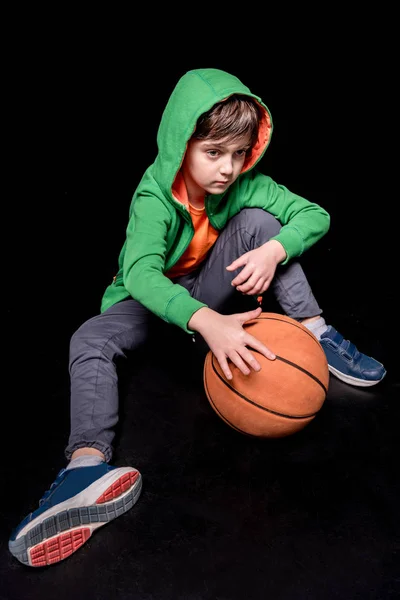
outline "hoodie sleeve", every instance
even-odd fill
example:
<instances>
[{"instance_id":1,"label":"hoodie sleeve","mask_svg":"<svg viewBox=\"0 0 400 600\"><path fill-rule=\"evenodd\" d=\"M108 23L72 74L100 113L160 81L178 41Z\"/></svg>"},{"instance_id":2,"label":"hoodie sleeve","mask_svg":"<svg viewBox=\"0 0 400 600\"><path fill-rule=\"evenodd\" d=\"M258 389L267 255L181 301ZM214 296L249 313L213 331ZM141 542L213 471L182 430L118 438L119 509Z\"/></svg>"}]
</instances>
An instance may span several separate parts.
<instances>
[{"instance_id":1,"label":"hoodie sleeve","mask_svg":"<svg viewBox=\"0 0 400 600\"><path fill-rule=\"evenodd\" d=\"M330 225L330 216L322 207L292 192L282 185L278 184L268 176L254 170L240 180L237 197L237 201L246 206L262 208L272 214L282 225L280 232L272 238L278 240L285 249L287 256L282 264L286 264L291 258L298 256L308 249L328 232ZM233 201L233 207L237 207L237 203Z\"/></svg>"},{"instance_id":2,"label":"hoodie sleeve","mask_svg":"<svg viewBox=\"0 0 400 600\"><path fill-rule=\"evenodd\" d=\"M188 333L187 324L193 314L200 308L207 305L194 299L184 287L173 283L164 274L165 261L167 249L167 231L171 224L170 212L160 199L151 194L144 193L136 195L128 225L123 264L123 284L131 296L165 321L179 326Z\"/></svg>"}]
</instances>

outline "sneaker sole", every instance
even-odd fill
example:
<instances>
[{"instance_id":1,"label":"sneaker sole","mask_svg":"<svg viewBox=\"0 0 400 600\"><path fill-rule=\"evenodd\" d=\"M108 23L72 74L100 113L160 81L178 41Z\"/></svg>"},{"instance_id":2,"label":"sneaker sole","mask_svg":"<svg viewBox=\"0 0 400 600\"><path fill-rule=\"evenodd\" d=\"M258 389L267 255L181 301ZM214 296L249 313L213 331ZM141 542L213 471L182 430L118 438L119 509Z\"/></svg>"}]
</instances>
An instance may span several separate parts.
<instances>
[{"instance_id":1,"label":"sneaker sole","mask_svg":"<svg viewBox=\"0 0 400 600\"><path fill-rule=\"evenodd\" d=\"M348 375L346 375L329 365L328 364L329 371L335 376L342 381L346 383L354 386L363 387L369 387L377 384L382 381L386 373L381 379L372 381L359 379Z\"/></svg>"},{"instance_id":2,"label":"sneaker sole","mask_svg":"<svg viewBox=\"0 0 400 600\"><path fill-rule=\"evenodd\" d=\"M142 487L142 477L138 471L124 468L120 468L119 477L111 483L106 477L107 488L101 491L100 495L88 505L58 510L56 506L51 509L55 513L50 516L48 510L43 516L47 515L42 521L39 517L22 530L15 541L9 541L9 550L20 562L28 566L41 567L54 564L68 557L82 546L97 529L126 512L136 503L140 495ZM67 504L74 504L83 493L61 504L58 508Z\"/></svg>"}]
</instances>

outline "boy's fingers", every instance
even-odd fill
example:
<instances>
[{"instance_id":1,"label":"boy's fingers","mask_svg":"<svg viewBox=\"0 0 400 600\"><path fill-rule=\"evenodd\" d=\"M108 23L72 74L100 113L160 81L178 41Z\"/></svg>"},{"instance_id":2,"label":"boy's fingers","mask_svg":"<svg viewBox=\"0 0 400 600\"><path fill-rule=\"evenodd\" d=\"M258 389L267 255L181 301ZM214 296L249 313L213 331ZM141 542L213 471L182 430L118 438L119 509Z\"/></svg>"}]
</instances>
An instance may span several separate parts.
<instances>
[{"instance_id":1,"label":"boy's fingers","mask_svg":"<svg viewBox=\"0 0 400 600\"><path fill-rule=\"evenodd\" d=\"M226 267L226 270L231 271L229 270L234 270L240 266L241 265L237 264L238 262L238 260L236 260L231 263L231 264Z\"/></svg>"},{"instance_id":2,"label":"boy's fingers","mask_svg":"<svg viewBox=\"0 0 400 600\"><path fill-rule=\"evenodd\" d=\"M250 341L246 342L246 345L258 351L262 354L267 358L271 360L275 360L276 359L276 355L266 346L260 341L256 338L252 336L249 333L249 340Z\"/></svg>"},{"instance_id":3,"label":"boy's fingers","mask_svg":"<svg viewBox=\"0 0 400 600\"><path fill-rule=\"evenodd\" d=\"M261 314L262 310L262 306L260 306L252 310L243 313L239 313L239 319L241 323L242 324L243 324L248 321L255 318Z\"/></svg>"},{"instance_id":4,"label":"boy's fingers","mask_svg":"<svg viewBox=\"0 0 400 600\"><path fill-rule=\"evenodd\" d=\"M242 353L242 357L245 362L255 371L257 371L261 370L261 366L257 360L252 352L246 347L243 351ZM247 370L249 371L243 374L249 374L251 370ZM245 372L242 370L241 368L242 372Z\"/></svg>"},{"instance_id":5,"label":"boy's fingers","mask_svg":"<svg viewBox=\"0 0 400 600\"><path fill-rule=\"evenodd\" d=\"M245 257L242 256L232 262L232 263L225 268L228 270L234 270L242 266L246 265L247 262Z\"/></svg>"},{"instance_id":6,"label":"boy's fingers","mask_svg":"<svg viewBox=\"0 0 400 600\"><path fill-rule=\"evenodd\" d=\"M244 267L240 272L239 274L235 276L233 280L231 282L232 285L237 286L241 285L248 282L251 276L251 273Z\"/></svg>"},{"instance_id":7,"label":"boy's fingers","mask_svg":"<svg viewBox=\"0 0 400 600\"><path fill-rule=\"evenodd\" d=\"M248 365L245 363L248 362L245 357L241 356L238 352L235 352L231 357L230 355L230 359L235 365L244 375L248 375L250 373L250 369Z\"/></svg>"},{"instance_id":8,"label":"boy's fingers","mask_svg":"<svg viewBox=\"0 0 400 600\"><path fill-rule=\"evenodd\" d=\"M232 378L232 374L229 368L227 360L225 356L221 356L223 357L217 357L217 359L222 370L225 376L228 380L231 380Z\"/></svg>"}]
</instances>

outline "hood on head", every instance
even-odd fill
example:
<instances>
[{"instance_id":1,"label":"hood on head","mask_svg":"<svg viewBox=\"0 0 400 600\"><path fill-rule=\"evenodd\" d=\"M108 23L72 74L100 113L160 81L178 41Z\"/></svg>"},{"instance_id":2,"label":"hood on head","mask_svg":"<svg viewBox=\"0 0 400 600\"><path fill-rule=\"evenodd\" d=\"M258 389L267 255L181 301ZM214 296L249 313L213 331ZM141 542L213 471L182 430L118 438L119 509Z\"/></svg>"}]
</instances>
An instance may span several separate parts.
<instances>
[{"instance_id":1,"label":"hood on head","mask_svg":"<svg viewBox=\"0 0 400 600\"><path fill-rule=\"evenodd\" d=\"M211 109L213 105L226 99L233 94L247 95L255 99L259 104L264 112L264 118L260 126L258 140L250 155L246 160L242 172L246 172L255 166L265 152L270 142L273 126L271 114L266 106L259 97L252 93L237 77L219 69L197 69L189 71L181 77L174 89L163 112L157 135L158 154L153 166L153 175L164 193L171 197L173 184L182 164L187 144L193 133L198 119L201 115Z\"/></svg>"}]
</instances>

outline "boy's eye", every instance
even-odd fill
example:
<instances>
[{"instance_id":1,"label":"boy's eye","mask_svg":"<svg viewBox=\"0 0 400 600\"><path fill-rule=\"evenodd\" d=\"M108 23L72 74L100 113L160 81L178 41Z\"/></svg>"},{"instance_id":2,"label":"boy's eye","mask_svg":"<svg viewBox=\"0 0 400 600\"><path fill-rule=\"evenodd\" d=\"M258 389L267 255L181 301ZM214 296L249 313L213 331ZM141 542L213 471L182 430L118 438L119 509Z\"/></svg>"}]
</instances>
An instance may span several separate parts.
<instances>
[{"instance_id":1,"label":"boy's eye","mask_svg":"<svg viewBox=\"0 0 400 600\"><path fill-rule=\"evenodd\" d=\"M207 154L211 157L216 157L220 155L221 153L220 151L215 149L213 150L209 149L211 150L207 150ZM235 150L235 155L241 157L247 154L247 149L240 149L236 151Z\"/></svg>"}]
</instances>

